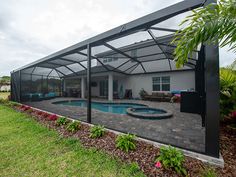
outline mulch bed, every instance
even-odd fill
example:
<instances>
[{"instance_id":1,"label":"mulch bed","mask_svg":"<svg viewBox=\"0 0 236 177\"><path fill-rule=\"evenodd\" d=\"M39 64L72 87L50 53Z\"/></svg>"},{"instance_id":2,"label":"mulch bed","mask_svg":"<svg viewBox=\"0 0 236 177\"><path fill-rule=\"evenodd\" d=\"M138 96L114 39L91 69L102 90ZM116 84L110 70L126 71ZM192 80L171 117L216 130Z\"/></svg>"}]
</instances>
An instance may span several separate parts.
<instances>
[{"instance_id":1,"label":"mulch bed","mask_svg":"<svg viewBox=\"0 0 236 177\"><path fill-rule=\"evenodd\" d=\"M106 153L118 158L127 163L134 162L138 163L141 170L148 176L157 176L172 177L179 176L175 171L162 168L155 168L155 160L159 152L159 149L147 143L140 141L136 141L136 150L126 153L121 150L116 148L115 144L115 140L117 135L111 132L107 132L103 137L99 138L93 139L89 137L90 133L90 126L86 124L81 123L81 129L74 133L71 133L66 130L66 126L56 126L55 121L51 121L46 118L44 114L39 115L38 113L39 111L34 110L29 111L27 110L22 111L22 109L18 106L13 107L19 111L28 113L36 120L50 129L55 129L61 136L66 137L73 137L78 138L84 147L93 148L106 152ZM236 176L236 133L228 130L226 125L222 125L221 128L220 145L221 143L221 153L225 161L225 168L215 168L215 170L219 176L232 177ZM189 157L185 157L185 161L184 166L187 171L189 176L195 177L199 176L203 169L210 166L198 160Z\"/></svg>"}]
</instances>

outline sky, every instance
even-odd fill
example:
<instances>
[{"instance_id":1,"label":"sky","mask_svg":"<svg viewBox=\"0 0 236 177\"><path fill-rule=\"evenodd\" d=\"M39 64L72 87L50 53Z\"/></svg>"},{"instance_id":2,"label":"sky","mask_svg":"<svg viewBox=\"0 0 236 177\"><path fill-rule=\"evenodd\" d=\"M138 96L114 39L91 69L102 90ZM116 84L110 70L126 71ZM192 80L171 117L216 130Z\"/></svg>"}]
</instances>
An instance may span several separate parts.
<instances>
[{"instance_id":1,"label":"sky","mask_svg":"<svg viewBox=\"0 0 236 177\"><path fill-rule=\"evenodd\" d=\"M163 8L180 1L181 0L174 0L170 1L162 0L118 0L49 0L9 0L3 1L0 1L0 76L9 75L11 71L48 55L62 49L115 27ZM227 47L220 50L220 65L225 66L231 63L235 58L235 54L229 52ZM179 23L171 21L163 26L168 26Z\"/></svg>"}]
</instances>

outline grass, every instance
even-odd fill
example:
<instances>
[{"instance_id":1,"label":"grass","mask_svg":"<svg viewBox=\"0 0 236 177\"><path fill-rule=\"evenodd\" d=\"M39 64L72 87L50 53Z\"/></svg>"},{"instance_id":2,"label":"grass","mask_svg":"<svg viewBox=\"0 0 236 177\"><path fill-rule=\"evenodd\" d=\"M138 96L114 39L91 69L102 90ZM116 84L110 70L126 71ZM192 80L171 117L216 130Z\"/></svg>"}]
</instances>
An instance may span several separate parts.
<instances>
[{"instance_id":1,"label":"grass","mask_svg":"<svg viewBox=\"0 0 236 177\"><path fill-rule=\"evenodd\" d=\"M0 92L0 99L7 99L10 94L10 92Z\"/></svg>"},{"instance_id":2,"label":"grass","mask_svg":"<svg viewBox=\"0 0 236 177\"><path fill-rule=\"evenodd\" d=\"M19 113L8 107L0 105L0 150L0 176L8 177L9 176L79 176L83 177L90 176L103 176L107 177L124 176L144 176L143 173L138 170L133 168L134 164L125 164L114 158L94 149L86 149L81 145L79 141L72 138L64 138L59 136L57 132L53 130L49 130L45 127L41 125L25 114Z\"/></svg>"}]
</instances>

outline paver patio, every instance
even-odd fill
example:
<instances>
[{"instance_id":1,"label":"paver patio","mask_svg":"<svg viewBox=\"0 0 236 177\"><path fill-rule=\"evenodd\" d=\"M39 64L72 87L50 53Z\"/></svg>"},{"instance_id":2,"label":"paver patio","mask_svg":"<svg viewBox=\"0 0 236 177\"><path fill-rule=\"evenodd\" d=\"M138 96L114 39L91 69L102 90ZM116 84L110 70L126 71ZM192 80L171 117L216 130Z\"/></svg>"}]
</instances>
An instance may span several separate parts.
<instances>
[{"instance_id":1,"label":"paver patio","mask_svg":"<svg viewBox=\"0 0 236 177\"><path fill-rule=\"evenodd\" d=\"M205 142L205 128L201 124L201 116L196 114L184 113L180 112L180 106L178 103L156 102L147 101L139 100L116 100L113 102L123 102L144 104L153 107L173 111L173 117L168 119L156 120L146 120L133 117L126 115L122 115L102 112L97 110L92 109L92 124L100 124L112 129L124 132L127 132L135 134L138 136L160 142L177 146L195 151L204 152ZM25 104L41 109L54 113L80 120L86 121L86 115L88 109L76 106L58 105L52 104L53 102L67 100L78 100L78 98L70 98L57 98L49 100L45 100L36 102L29 102L25 103ZM105 100L93 99L93 101L103 101Z\"/></svg>"}]
</instances>

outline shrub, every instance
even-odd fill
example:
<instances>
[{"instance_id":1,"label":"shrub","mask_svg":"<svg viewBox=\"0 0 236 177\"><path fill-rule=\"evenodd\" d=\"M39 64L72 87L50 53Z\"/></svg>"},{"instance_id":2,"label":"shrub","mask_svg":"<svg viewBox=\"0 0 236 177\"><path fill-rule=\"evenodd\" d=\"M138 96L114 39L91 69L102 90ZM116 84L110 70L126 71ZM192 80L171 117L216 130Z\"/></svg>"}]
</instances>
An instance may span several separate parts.
<instances>
[{"instance_id":1,"label":"shrub","mask_svg":"<svg viewBox=\"0 0 236 177\"><path fill-rule=\"evenodd\" d=\"M59 117L55 114L50 115L48 116L48 120L52 121L56 121L58 118Z\"/></svg>"},{"instance_id":2,"label":"shrub","mask_svg":"<svg viewBox=\"0 0 236 177\"><path fill-rule=\"evenodd\" d=\"M59 126L65 125L69 122L68 121L65 117L61 117L56 120L56 125Z\"/></svg>"},{"instance_id":3,"label":"shrub","mask_svg":"<svg viewBox=\"0 0 236 177\"><path fill-rule=\"evenodd\" d=\"M124 151L127 152L130 150L135 150L136 148L135 141L135 137L137 136L130 134L126 134L122 135L119 135L116 139L116 147L119 148Z\"/></svg>"},{"instance_id":4,"label":"shrub","mask_svg":"<svg viewBox=\"0 0 236 177\"><path fill-rule=\"evenodd\" d=\"M201 173L201 177L217 177L216 172L215 173L214 169L210 168L208 168L204 169Z\"/></svg>"},{"instance_id":5,"label":"shrub","mask_svg":"<svg viewBox=\"0 0 236 177\"><path fill-rule=\"evenodd\" d=\"M220 71L220 112L222 116L222 117L229 114L231 112L235 109L236 109L236 71L235 71L230 67L226 67L228 68L221 68Z\"/></svg>"},{"instance_id":6,"label":"shrub","mask_svg":"<svg viewBox=\"0 0 236 177\"><path fill-rule=\"evenodd\" d=\"M185 161L183 153L175 148L170 146L167 147L161 147L160 150L160 154L156 161L156 162L160 161L164 167L165 168L171 168L173 169L179 174L187 175L186 169L183 167L184 159Z\"/></svg>"},{"instance_id":7,"label":"shrub","mask_svg":"<svg viewBox=\"0 0 236 177\"><path fill-rule=\"evenodd\" d=\"M75 132L79 130L81 125L81 123L77 121L73 121L75 122L72 122L66 127L67 131L74 133Z\"/></svg>"},{"instance_id":8,"label":"shrub","mask_svg":"<svg viewBox=\"0 0 236 177\"><path fill-rule=\"evenodd\" d=\"M90 137L93 138L97 138L101 137L105 134L105 130L104 126L98 125L91 127L90 132Z\"/></svg>"}]
</instances>

